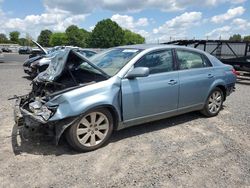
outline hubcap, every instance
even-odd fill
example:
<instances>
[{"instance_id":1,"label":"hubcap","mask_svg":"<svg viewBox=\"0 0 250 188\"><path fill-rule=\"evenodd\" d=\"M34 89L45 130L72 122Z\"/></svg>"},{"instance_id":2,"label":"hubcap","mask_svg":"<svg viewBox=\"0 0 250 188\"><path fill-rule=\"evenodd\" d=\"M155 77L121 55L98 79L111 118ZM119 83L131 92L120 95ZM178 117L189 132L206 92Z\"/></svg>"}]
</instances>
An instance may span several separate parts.
<instances>
[{"instance_id":1,"label":"hubcap","mask_svg":"<svg viewBox=\"0 0 250 188\"><path fill-rule=\"evenodd\" d=\"M209 98L209 102L208 107L209 111L214 114L218 112L220 110L222 103L222 96L220 92L218 91L214 91L216 92L213 92Z\"/></svg>"},{"instance_id":2,"label":"hubcap","mask_svg":"<svg viewBox=\"0 0 250 188\"><path fill-rule=\"evenodd\" d=\"M105 138L108 132L109 128L109 122L107 116L100 112L92 112L82 118L77 127L77 137L80 143L85 146L87 147L91 147L96 145L103 141Z\"/></svg>"}]
</instances>

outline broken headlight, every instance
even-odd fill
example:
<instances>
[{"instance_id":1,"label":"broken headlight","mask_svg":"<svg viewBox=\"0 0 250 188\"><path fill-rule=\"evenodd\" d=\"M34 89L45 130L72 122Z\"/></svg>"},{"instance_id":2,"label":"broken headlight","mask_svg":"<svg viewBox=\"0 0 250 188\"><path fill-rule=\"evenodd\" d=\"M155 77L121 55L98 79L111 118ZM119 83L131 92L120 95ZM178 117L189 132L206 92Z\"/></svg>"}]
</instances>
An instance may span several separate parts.
<instances>
[{"instance_id":1,"label":"broken headlight","mask_svg":"<svg viewBox=\"0 0 250 188\"><path fill-rule=\"evenodd\" d=\"M29 104L29 108L32 113L37 116L41 116L43 119L47 121L52 115L54 115L55 112L57 108L57 106L49 107L45 105L43 105L41 101L37 101L33 102Z\"/></svg>"}]
</instances>

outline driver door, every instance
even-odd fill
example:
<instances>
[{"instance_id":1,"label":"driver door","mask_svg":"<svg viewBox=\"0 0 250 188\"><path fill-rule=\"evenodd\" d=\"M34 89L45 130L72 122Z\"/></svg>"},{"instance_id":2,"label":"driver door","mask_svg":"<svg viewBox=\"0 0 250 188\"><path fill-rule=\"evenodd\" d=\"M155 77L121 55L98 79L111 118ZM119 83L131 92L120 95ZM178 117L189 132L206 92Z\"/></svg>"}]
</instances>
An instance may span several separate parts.
<instances>
[{"instance_id":1,"label":"driver door","mask_svg":"<svg viewBox=\"0 0 250 188\"><path fill-rule=\"evenodd\" d=\"M179 84L178 71L175 71L173 58L173 54L171 49L165 49L167 50L155 51L147 54L143 57L136 63L135 63L134 67L148 67L150 72L149 76L145 77L140 77L132 79L123 78L122 83L122 106L124 122L125 125L142 123L148 121L164 118L168 114L177 112L179 89Z\"/></svg>"}]
</instances>

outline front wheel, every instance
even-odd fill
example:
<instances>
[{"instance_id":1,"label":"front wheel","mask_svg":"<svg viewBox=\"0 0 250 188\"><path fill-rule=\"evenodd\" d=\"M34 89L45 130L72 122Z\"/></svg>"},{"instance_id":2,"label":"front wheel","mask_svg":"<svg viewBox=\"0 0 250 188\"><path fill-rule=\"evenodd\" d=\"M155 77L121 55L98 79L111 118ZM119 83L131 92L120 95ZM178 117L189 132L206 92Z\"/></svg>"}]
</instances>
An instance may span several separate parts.
<instances>
[{"instance_id":1,"label":"front wheel","mask_svg":"<svg viewBox=\"0 0 250 188\"><path fill-rule=\"evenodd\" d=\"M219 88L215 88L210 94L207 99L206 103L201 113L208 117L212 117L217 115L219 112L221 110L224 99L224 96L222 90Z\"/></svg>"},{"instance_id":2,"label":"front wheel","mask_svg":"<svg viewBox=\"0 0 250 188\"><path fill-rule=\"evenodd\" d=\"M69 144L76 150L85 152L86 151L91 151L101 147L109 138L111 136L113 129L113 118L110 112L106 109L97 109L89 112L84 115L74 124L70 127L67 131L66 137Z\"/></svg>"}]
</instances>

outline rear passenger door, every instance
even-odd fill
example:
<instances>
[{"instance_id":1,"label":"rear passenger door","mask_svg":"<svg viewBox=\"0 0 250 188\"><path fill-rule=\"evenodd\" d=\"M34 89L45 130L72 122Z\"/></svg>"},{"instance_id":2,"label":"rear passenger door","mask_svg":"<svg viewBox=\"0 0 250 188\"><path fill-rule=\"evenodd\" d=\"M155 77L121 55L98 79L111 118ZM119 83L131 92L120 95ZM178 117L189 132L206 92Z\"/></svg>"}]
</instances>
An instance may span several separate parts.
<instances>
[{"instance_id":1,"label":"rear passenger door","mask_svg":"<svg viewBox=\"0 0 250 188\"><path fill-rule=\"evenodd\" d=\"M176 52L179 69L179 78L180 84L179 99L179 103L178 108L182 108L203 105L208 95L209 90L214 80L213 69L212 65L206 56L197 52L186 50L181 49L177 49Z\"/></svg>"}]
</instances>

